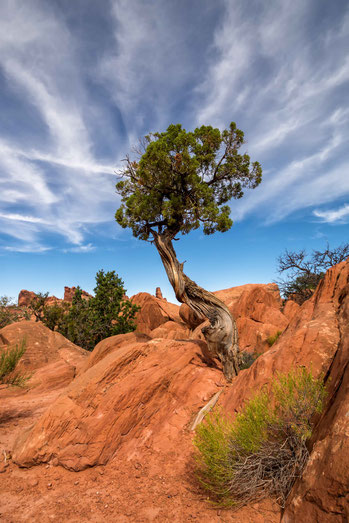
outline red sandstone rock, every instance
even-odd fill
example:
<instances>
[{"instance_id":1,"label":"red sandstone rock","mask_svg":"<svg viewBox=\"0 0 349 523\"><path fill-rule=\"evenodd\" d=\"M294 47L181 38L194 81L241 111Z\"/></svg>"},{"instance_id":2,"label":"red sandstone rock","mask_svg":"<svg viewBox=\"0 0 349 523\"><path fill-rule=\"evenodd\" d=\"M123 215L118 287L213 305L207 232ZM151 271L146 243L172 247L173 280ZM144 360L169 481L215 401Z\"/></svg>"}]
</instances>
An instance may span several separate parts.
<instances>
[{"instance_id":1,"label":"red sandstone rock","mask_svg":"<svg viewBox=\"0 0 349 523\"><path fill-rule=\"evenodd\" d=\"M287 301L282 311L285 317L289 320L291 320L293 317L298 311L300 307L300 305L299 304L292 300L287 300Z\"/></svg>"},{"instance_id":2,"label":"red sandstone rock","mask_svg":"<svg viewBox=\"0 0 349 523\"><path fill-rule=\"evenodd\" d=\"M17 367L20 372L33 375L28 383L30 387L51 388L56 388L68 384L74 377L79 369L83 364L89 353L72 343L59 333L51 331L40 322L26 321L21 321L4 327L0 332L0 340L4 345L11 346L18 344L24 339L26 340L26 350Z\"/></svg>"},{"instance_id":3,"label":"red sandstone rock","mask_svg":"<svg viewBox=\"0 0 349 523\"><path fill-rule=\"evenodd\" d=\"M30 432L20 435L13 455L16 462L22 466L27 466L56 459L57 463L71 470L81 470L90 466L107 463L110 459L123 460L149 446L158 451L179 451L184 428L191 418L217 390L217 384L221 379L220 371L206 367L199 356L200 342L165 340L154 339L146 343L131 343L112 352L75 379L41 418Z\"/></svg>"},{"instance_id":4,"label":"red sandstone rock","mask_svg":"<svg viewBox=\"0 0 349 523\"><path fill-rule=\"evenodd\" d=\"M157 298L147 293L143 292L131 297L132 302L141 307L141 310L137 313L136 318L137 331L148 334L157 327L170 320L181 322L179 315L179 306Z\"/></svg>"},{"instance_id":5,"label":"red sandstone rock","mask_svg":"<svg viewBox=\"0 0 349 523\"><path fill-rule=\"evenodd\" d=\"M75 294L76 288L75 286L71 287L65 286L64 289L64 301L70 302L71 303ZM83 290L82 293L82 298L87 300L91 298L92 297L90 294Z\"/></svg>"},{"instance_id":6,"label":"red sandstone rock","mask_svg":"<svg viewBox=\"0 0 349 523\"><path fill-rule=\"evenodd\" d=\"M26 290L21 290L18 297L18 306L29 306L29 305L34 297L36 297L36 295L34 292Z\"/></svg>"},{"instance_id":7,"label":"red sandstone rock","mask_svg":"<svg viewBox=\"0 0 349 523\"><path fill-rule=\"evenodd\" d=\"M327 378L327 387L328 393L327 406L312 436L311 445L312 449L309 461L300 480L297 481L291 493L282 519L283 523L296 523L300 521L316 521L320 523L349 521L349 485L348 481L349 461L349 310L349 262L343 262L328 271L324 280L320 283L313 302L322 301L332 302L337 311L339 342Z\"/></svg>"},{"instance_id":8,"label":"red sandstone rock","mask_svg":"<svg viewBox=\"0 0 349 523\"><path fill-rule=\"evenodd\" d=\"M181 324L173 321L168 321L150 332L151 338L160 338L171 339L184 340L188 339L190 331L185 324Z\"/></svg>"},{"instance_id":9,"label":"red sandstone rock","mask_svg":"<svg viewBox=\"0 0 349 523\"><path fill-rule=\"evenodd\" d=\"M284 331L288 324L288 319L280 310L282 305L277 284L248 284L241 286L214 292L215 295L227 305L236 321L239 337L239 344L240 350L246 350L250 352L262 353L269 349L267 338L273 335L278 331ZM194 339L204 339L201 330L205 324L199 324L191 334L190 337ZM187 314L187 310L183 307L183 321ZM180 309L180 315L183 306L183 304Z\"/></svg>"},{"instance_id":10,"label":"red sandstone rock","mask_svg":"<svg viewBox=\"0 0 349 523\"><path fill-rule=\"evenodd\" d=\"M155 460L160 456L164 463L170 462L174 464L188 455L190 442L186 428L197 412L220 388L222 377L221 371L203 365L199 354L205 343L154 339L144 343L130 336L130 343L123 345L118 336L101 342L98 356L93 365L71 383L67 389L29 432L20 436L14 450L14 460L23 466L52 461L72 470L77 470L114 460L116 466L128 460L141 460L145 454ZM349 290L349 263L343 262L327 272L312 299L302 305L274 346L258 358L250 368L241 372L225 390L219 402L230 412L236 411L257 389L270 382L276 371L286 372L299 365L306 365L316 377L323 373L330 377L328 405L314 432L310 460L301 480L294 487L283 517L285 523L338 521L345 521L348 513L348 434ZM270 313L244 296L245 307L253 317L267 317Z\"/></svg>"},{"instance_id":11,"label":"red sandstone rock","mask_svg":"<svg viewBox=\"0 0 349 523\"><path fill-rule=\"evenodd\" d=\"M151 339L150 336L143 333L135 332L130 332L132 333L121 334L109 337L105 339L98 343L85 361L78 374L81 374L93 366L100 361L105 357L110 354L116 351L120 348L126 345L137 343L143 343L143 344Z\"/></svg>"},{"instance_id":12,"label":"red sandstone rock","mask_svg":"<svg viewBox=\"0 0 349 523\"><path fill-rule=\"evenodd\" d=\"M49 296L46 301L46 306L48 306L50 307L54 305L61 304L63 300L60 299L55 296Z\"/></svg>"},{"instance_id":13,"label":"red sandstone rock","mask_svg":"<svg viewBox=\"0 0 349 523\"><path fill-rule=\"evenodd\" d=\"M158 287L156 289L155 297L159 299L164 299L162 294L161 289L162 288Z\"/></svg>"},{"instance_id":14,"label":"red sandstone rock","mask_svg":"<svg viewBox=\"0 0 349 523\"><path fill-rule=\"evenodd\" d=\"M234 381L222 401L223 406L230 412L235 412L256 390L269 383L275 372L287 372L291 369L301 365L311 369L314 376L325 375L329 380L328 406L314 433L312 442L313 446L309 462L300 481L295 485L283 518L284 523L297 523L301 521L324 523L328 521L344 521L348 516L348 508L349 432L348 406L349 328L349 262L342 262L328 271L316 291L313 297L302 305L275 346L258 358L248 370L242 371Z\"/></svg>"},{"instance_id":15,"label":"red sandstone rock","mask_svg":"<svg viewBox=\"0 0 349 523\"><path fill-rule=\"evenodd\" d=\"M278 288L276 284L268 283L270 284L247 284L226 289L213 292L220 299L232 310L233 310L235 304L241 297L243 293L248 293L252 292L257 289L263 289L266 293L270 294L275 297L273 301L276 299L276 301L280 300Z\"/></svg>"},{"instance_id":16,"label":"red sandstone rock","mask_svg":"<svg viewBox=\"0 0 349 523\"><path fill-rule=\"evenodd\" d=\"M192 329L194 329L202 323L203 323L202 319L198 318L194 311L186 304L181 304L180 308L179 309L179 315L182 320Z\"/></svg>"}]
</instances>

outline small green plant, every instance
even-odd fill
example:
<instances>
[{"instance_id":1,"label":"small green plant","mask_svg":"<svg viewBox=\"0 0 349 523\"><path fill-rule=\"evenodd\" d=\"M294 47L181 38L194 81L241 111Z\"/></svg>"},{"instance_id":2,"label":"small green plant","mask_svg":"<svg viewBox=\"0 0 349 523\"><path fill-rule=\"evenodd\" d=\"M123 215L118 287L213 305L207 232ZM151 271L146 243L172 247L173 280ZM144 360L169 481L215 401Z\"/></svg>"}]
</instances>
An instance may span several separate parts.
<instances>
[{"instance_id":1,"label":"small green plant","mask_svg":"<svg viewBox=\"0 0 349 523\"><path fill-rule=\"evenodd\" d=\"M26 351L26 343L24 339L20 344L6 349L0 349L0 384L3 384L19 386L24 386L25 382L31 377L29 375L25 375L15 371L17 365L20 359Z\"/></svg>"},{"instance_id":2,"label":"small green plant","mask_svg":"<svg viewBox=\"0 0 349 523\"><path fill-rule=\"evenodd\" d=\"M240 370L248 369L261 354L255 351L252 353L250 353L246 351L242 351L240 354L240 359L239 364Z\"/></svg>"},{"instance_id":3,"label":"small green plant","mask_svg":"<svg viewBox=\"0 0 349 523\"><path fill-rule=\"evenodd\" d=\"M270 348L275 342L276 342L282 333L283 332L279 330L273 335L269 336L266 340Z\"/></svg>"},{"instance_id":4,"label":"small green plant","mask_svg":"<svg viewBox=\"0 0 349 523\"><path fill-rule=\"evenodd\" d=\"M317 412L321 412L325 396L325 390L322 378L315 379L307 369L301 367L286 374L279 374L273 379L269 392L265 387L249 400L234 420L218 409L210 413L197 429L195 438L197 471L198 478L203 488L209 493L212 500L222 505L238 507L267 496L274 497L281 506L285 506L285 501L296 478L300 476L309 456L306 443L312 432L311 418Z\"/></svg>"}]
</instances>

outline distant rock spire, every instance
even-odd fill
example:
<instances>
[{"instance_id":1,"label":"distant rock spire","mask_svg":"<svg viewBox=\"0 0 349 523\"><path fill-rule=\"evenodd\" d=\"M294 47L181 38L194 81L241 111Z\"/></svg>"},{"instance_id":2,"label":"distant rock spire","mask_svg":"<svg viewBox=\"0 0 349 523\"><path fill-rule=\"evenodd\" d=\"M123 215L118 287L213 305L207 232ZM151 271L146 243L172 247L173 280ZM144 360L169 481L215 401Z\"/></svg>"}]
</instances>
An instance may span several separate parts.
<instances>
[{"instance_id":1,"label":"distant rock spire","mask_svg":"<svg viewBox=\"0 0 349 523\"><path fill-rule=\"evenodd\" d=\"M162 288L158 287L156 289L156 295L155 293L156 298L161 299L163 299L162 292L161 293L161 289Z\"/></svg>"}]
</instances>

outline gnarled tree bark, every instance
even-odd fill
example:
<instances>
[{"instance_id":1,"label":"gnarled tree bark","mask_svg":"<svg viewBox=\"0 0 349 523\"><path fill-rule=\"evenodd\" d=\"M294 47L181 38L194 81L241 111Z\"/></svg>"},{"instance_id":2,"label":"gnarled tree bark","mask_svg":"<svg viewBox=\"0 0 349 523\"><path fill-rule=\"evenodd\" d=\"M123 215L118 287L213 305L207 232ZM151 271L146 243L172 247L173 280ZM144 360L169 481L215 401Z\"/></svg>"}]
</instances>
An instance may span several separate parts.
<instances>
[{"instance_id":1,"label":"gnarled tree bark","mask_svg":"<svg viewBox=\"0 0 349 523\"><path fill-rule=\"evenodd\" d=\"M218 357L223 365L223 372L228 382L239 373L239 359L238 336L236 325L227 306L213 294L207 291L199 286L187 276L183 273L183 263L179 263L171 241L176 235L167 230L163 233L159 233L151 229L151 232L154 238L154 243L159 253L170 282L174 290L177 300L182 303L186 303L196 314L200 318L204 321L206 318L210 321L210 325L203 328L202 331L207 343L209 353L211 357Z\"/></svg>"}]
</instances>

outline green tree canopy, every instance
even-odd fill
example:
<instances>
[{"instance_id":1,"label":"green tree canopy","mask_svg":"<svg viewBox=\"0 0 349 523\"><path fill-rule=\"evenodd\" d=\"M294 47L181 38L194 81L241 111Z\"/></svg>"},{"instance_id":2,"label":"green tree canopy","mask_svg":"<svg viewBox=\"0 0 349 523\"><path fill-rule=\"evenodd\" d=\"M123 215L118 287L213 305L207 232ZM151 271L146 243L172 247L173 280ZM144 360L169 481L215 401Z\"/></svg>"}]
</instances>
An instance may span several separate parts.
<instances>
[{"instance_id":1,"label":"green tree canopy","mask_svg":"<svg viewBox=\"0 0 349 523\"><path fill-rule=\"evenodd\" d=\"M87 298L83 297L82 290L78 285L76 289L71 306L67 303L55 304L50 306L46 304L48 293L38 293L37 298L33 300L34 306L33 311L36 315L37 321L41 321L52 330L56 330L74 343L87 350L92 351L97 343L106 338L115 335L134 331L136 327L134 320L139 307L132 303L125 295L126 291L123 280L113 271L105 272L101 270L96 273L96 285L94 289L95 295Z\"/></svg>"},{"instance_id":2,"label":"green tree canopy","mask_svg":"<svg viewBox=\"0 0 349 523\"><path fill-rule=\"evenodd\" d=\"M122 204L116 213L116 220L123 228L130 227L136 237L147 240L154 226L160 234L165 230L169 231L173 237L180 231L185 234L202 226L205 234L211 234L217 231L226 232L232 225L228 203L231 198L237 199L243 197L243 188L254 188L261 182L262 172L260 164L256 162L251 164L249 155L238 152L244 141L244 134L233 121L228 129L221 131L211 126L203 126L189 133L179 124L169 126L166 132L147 135L141 144L143 153L137 162L126 157L127 167L122 171L123 179L117 183L116 188L122 199Z\"/></svg>"}]
</instances>

